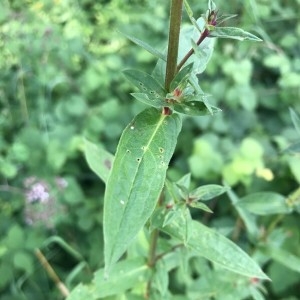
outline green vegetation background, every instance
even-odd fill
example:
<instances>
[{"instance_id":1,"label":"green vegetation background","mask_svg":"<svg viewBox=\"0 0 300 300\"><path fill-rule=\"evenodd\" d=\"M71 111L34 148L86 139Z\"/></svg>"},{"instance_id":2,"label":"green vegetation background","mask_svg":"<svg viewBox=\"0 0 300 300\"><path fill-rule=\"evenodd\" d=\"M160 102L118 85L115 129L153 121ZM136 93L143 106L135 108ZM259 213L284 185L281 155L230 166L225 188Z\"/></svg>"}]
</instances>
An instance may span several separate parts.
<instances>
[{"instance_id":1,"label":"green vegetation background","mask_svg":"<svg viewBox=\"0 0 300 300\"><path fill-rule=\"evenodd\" d=\"M102 209L104 185L89 169L83 155L83 137L99 144L114 154L122 130L137 112L145 107L131 98L132 87L120 72L126 68L139 68L150 73L156 61L152 56L128 41L117 30L133 35L160 49L164 49L167 39L169 1L143 0L80 1L70 0L47 0L41 1L3 0L0 5L0 255L0 296L2 300L23 299L60 299L60 295L34 255L34 249L38 247L42 250L60 277L71 289L80 281L89 281L94 270L103 266L102 239ZM212 117L186 118L168 176L174 180L191 171L195 187L208 182L221 184L224 179L239 196L260 191L274 191L287 196L300 185L300 157L282 152L288 145L299 140L290 118L289 107L300 113L300 37L299 0L286 1L282 0L217 1L220 13L235 13L239 15L227 25L237 26L262 37L265 42L257 43L219 40L206 72L199 77L202 90L212 95L211 101L224 111L220 114ZM271 262L265 271L274 281L268 285L270 299L300 299L300 275L275 262ZM200 214L198 219L210 225L237 233L237 217L227 197L211 202L214 215ZM300 218L293 214L283 218L280 224L282 231L290 236L283 246L294 255L300 256ZM199 0L189 2L199 16L206 11L207 3ZM236 242L245 249L251 248L241 227L241 233L236 236ZM279 216L261 217L262 231ZM180 284L174 289L183 292L184 288ZM33 192L42 194L41 198L34 198ZM46 201L39 201L44 194ZM79 253L71 252L70 247Z\"/></svg>"}]
</instances>

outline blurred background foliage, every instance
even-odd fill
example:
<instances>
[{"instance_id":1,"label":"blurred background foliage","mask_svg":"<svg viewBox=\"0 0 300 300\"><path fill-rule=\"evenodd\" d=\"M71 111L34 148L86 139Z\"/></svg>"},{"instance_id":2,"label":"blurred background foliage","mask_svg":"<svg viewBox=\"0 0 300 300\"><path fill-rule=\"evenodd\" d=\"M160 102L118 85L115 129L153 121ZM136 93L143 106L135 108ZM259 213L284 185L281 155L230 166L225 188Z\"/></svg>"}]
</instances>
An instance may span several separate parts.
<instances>
[{"instance_id":1,"label":"blurred background foliage","mask_svg":"<svg viewBox=\"0 0 300 300\"><path fill-rule=\"evenodd\" d=\"M71 288L80 281L88 281L93 271L103 266L102 243L102 205L104 185L89 169L82 153L84 136L114 153L122 130L137 112L145 107L131 98L132 87L120 72L126 68L138 68L151 73L156 60L148 53L127 41L118 30L137 37L160 49L165 49L167 38L169 1L145 0L40 0L2 0L0 7L0 202L0 294L2 300L23 299L62 299L60 295L34 255L34 248L40 248L62 280ZM168 174L170 178L176 180L191 171L194 187L206 183L228 183L239 197L257 191L273 191L287 196L300 186L300 157L283 151L291 144L299 139L289 113L289 106L300 114L300 37L299 0L286 1L282 0L217 1L220 14L232 13L238 16L225 26L237 26L262 37L265 42L258 43L217 40L215 51L206 71L199 76L201 88L212 95L211 101L223 109L222 113L212 117L186 118ZM272 260L264 270L274 280L267 285L270 299L300 299L300 274ZM274 223L285 238L282 247L295 255L300 256L300 217L292 213L276 222L279 216L260 217L261 231ZM228 198L224 197L210 203L215 214L197 216L201 220L215 227L227 227L236 233L239 222ZM194 0L190 3L196 17L207 10L207 2ZM247 249L255 249L243 232L236 237L236 243ZM183 282L173 289L178 293L184 293Z\"/></svg>"}]
</instances>

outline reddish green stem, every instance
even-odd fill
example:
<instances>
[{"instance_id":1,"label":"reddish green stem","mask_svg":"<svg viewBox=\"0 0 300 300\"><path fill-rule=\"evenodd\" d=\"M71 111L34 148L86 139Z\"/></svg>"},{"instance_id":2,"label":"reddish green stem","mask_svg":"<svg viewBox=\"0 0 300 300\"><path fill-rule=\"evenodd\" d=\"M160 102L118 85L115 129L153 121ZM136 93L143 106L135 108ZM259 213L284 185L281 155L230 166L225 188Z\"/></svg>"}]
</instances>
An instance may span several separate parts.
<instances>
[{"instance_id":1,"label":"reddish green stem","mask_svg":"<svg viewBox=\"0 0 300 300\"><path fill-rule=\"evenodd\" d=\"M168 46L168 50L166 70L165 87L166 90L169 91L170 84L177 72L177 61L178 57L179 39L180 29L182 14L183 0L172 0L171 4L170 17L169 39Z\"/></svg>"}]
</instances>

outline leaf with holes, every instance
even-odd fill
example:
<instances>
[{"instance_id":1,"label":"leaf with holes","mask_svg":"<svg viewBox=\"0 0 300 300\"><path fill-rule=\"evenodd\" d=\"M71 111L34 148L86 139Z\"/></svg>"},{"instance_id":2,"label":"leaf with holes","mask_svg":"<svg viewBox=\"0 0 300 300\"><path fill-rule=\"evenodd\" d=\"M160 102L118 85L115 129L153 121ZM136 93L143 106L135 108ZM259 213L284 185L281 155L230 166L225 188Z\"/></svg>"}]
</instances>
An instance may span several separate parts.
<instances>
[{"instance_id":1,"label":"leaf with holes","mask_svg":"<svg viewBox=\"0 0 300 300\"><path fill-rule=\"evenodd\" d=\"M148 74L139 70L129 69L122 72L126 75L124 76L142 92L140 93L134 93L133 96L138 100L142 102L155 107L162 106L166 106L165 98L166 92L164 88L157 82L155 78Z\"/></svg>"},{"instance_id":2,"label":"leaf with holes","mask_svg":"<svg viewBox=\"0 0 300 300\"><path fill-rule=\"evenodd\" d=\"M121 257L137 234L142 228L152 213L156 205L164 184L167 168L172 155L174 151L178 135L181 128L181 119L178 114L166 115L162 115L156 108L150 108L137 115L126 128L121 136L110 175L107 183L104 201L104 242L105 264L107 271Z\"/></svg>"},{"instance_id":3,"label":"leaf with holes","mask_svg":"<svg viewBox=\"0 0 300 300\"><path fill-rule=\"evenodd\" d=\"M186 101L188 102L183 102L179 104L174 104L173 108L176 112L184 114L191 116L195 116L212 115L217 113L221 111L222 110L218 108L213 106L207 105L203 102L199 101Z\"/></svg>"}]
</instances>

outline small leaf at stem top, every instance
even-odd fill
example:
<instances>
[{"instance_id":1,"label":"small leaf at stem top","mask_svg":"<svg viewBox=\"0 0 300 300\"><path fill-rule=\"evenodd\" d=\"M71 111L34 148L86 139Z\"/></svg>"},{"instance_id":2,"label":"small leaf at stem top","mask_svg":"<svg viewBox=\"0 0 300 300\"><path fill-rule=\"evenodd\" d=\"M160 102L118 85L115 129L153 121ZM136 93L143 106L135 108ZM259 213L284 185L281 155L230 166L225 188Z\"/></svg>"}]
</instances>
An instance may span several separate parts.
<instances>
[{"instance_id":1,"label":"small leaf at stem top","mask_svg":"<svg viewBox=\"0 0 300 300\"><path fill-rule=\"evenodd\" d=\"M246 40L255 41L263 41L260 38L240 28L232 27L213 27L209 34L210 37L226 38L239 40L242 41Z\"/></svg>"}]
</instances>

